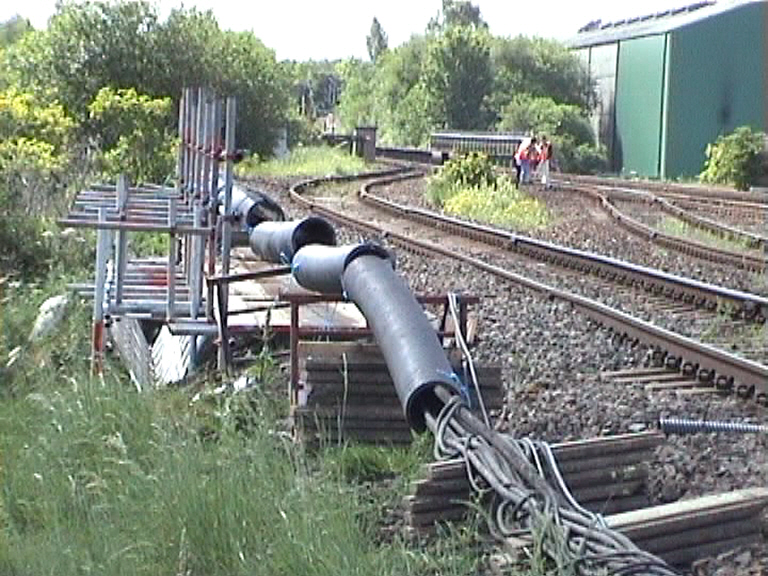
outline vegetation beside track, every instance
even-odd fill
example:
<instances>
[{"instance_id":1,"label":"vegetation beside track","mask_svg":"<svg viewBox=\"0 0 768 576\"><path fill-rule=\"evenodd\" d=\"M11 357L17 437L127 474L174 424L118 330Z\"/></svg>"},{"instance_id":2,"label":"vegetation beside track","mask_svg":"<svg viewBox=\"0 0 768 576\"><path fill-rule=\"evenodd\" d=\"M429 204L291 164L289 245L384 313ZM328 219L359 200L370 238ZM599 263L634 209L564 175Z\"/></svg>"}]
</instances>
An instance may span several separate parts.
<instances>
[{"instance_id":1,"label":"vegetation beside track","mask_svg":"<svg viewBox=\"0 0 768 576\"><path fill-rule=\"evenodd\" d=\"M345 150L336 149L325 146L297 147L285 158L261 161L257 156L253 156L239 163L236 171L238 176L246 178L255 176L272 177L288 177L320 175L344 175L362 172L367 169L365 162L360 158L351 155Z\"/></svg>"},{"instance_id":2,"label":"vegetation beside track","mask_svg":"<svg viewBox=\"0 0 768 576\"><path fill-rule=\"evenodd\" d=\"M428 201L449 214L517 230L529 230L546 226L551 219L545 204L516 188L514 181L507 175L497 175L488 157L479 153L472 153L447 162L438 174L430 179L426 193Z\"/></svg>"},{"instance_id":3,"label":"vegetation beside track","mask_svg":"<svg viewBox=\"0 0 768 576\"><path fill-rule=\"evenodd\" d=\"M660 221L658 227L660 231L671 235L690 240L693 240L709 246L734 251L751 249L749 245L746 241L730 238L725 238L707 231L674 217L668 216L664 216Z\"/></svg>"},{"instance_id":4,"label":"vegetation beside track","mask_svg":"<svg viewBox=\"0 0 768 576\"><path fill-rule=\"evenodd\" d=\"M38 305L56 286L43 287L5 286L0 347L2 394L0 405L0 448L2 455L0 511L0 571L4 574L202 574L208 575L259 574L476 574L483 560L474 525L444 532L431 542L410 542L396 529L382 530L396 518L392 512L421 463L430 459L430 438L419 439L410 449L391 449L341 445L325 446L311 454L291 441L285 429L286 403L283 385L268 355L262 355L252 387L237 393L212 377L187 388L136 390L119 364L108 360L104 379L90 377L88 331L90 306L80 302L71 304L67 317L55 334L34 345L26 340Z\"/></svg>"},{"instance_id":5,"label":"vegetation beside track","mask_svg":"<svg viewBox=\"0 0 768 576\"><path fill-rule=\"evenodd\" d=\"M280 574L478 574L484 563L484 548L475 523L445 529L430 541L411 541L402 533L396 509L419 465L431 459L430 438L424 437L407 450L342 445L324 446L312 453L290 441L286 423L285 384L266 353L255 368L253 386L238 393L213 375L203 375L195 384L182 388L137 390L119 363L108 355L104 379L91 377L89 359L90 304L74 300L55 332L37 343L28 339L39 305L50 296L62 292L67 281L86 278L93 261L93 240L79 234L41 236L46 259L55 259L37 275L20 275L10 267L0 266L0 531L0 574L183 574L187 575Z\"/></svg>"}]
</instances>

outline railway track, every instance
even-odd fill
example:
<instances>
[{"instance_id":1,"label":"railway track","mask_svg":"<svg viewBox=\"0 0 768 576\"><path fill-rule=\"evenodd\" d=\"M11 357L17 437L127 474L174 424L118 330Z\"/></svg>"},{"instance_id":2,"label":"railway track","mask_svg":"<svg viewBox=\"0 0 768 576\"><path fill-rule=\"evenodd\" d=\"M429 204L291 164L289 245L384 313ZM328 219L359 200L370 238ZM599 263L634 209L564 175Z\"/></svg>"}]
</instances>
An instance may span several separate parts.
<instances>
[{"instance_id":1,"label":"railway track","mask_svg":"<svg viewBox=\"0 0 768 576\"><path fill-rule=\"evenodd\" d=\"M763 363L734 355L616 309L585 295L558 288L542 280L542 276L532 280L529 254L537 254L542 261L552 261L572 268L573 274L566 282L584 276L583 270L591 270L607 282L589 287L592 292L610 291L607 280L620 280L626 286L640 286L693 307L696 303L711 310L726 298L739 312L743 319L765 321L766 301L758 297L661 274L594 255L568 249L563 251L510 233L445 217L425 210L401 206L372 194L371 188L422 176L420 172L401 172L378 178L364 185L360 193L361 206L366 205L369 212L352 217L350 205L339 209L305 197L305 193L319 182L303 182L293 187L291 197L306 207L326 217L369 232L408 249L426 253L436 253L459 260L494 276L512 281L550 297L566 301L594 320L616 332L654 347L665 365L693 375L721 389L734 389L742 396L754 396L759 403L768 403L768 369ZM487 249L488 244L493 247L491 260L472 255ZM468 247L455 244L450 238L460 238L464 241L483 243ZM395 218L382 225L381 210ZM398 219L402 224L393 224Z\"/></svg>"},{"instance_id":2,"label":"railway track","mask_svg":"<svg viewBox=\"0 0 768 576\"><path fill-rule=\"evenodd\" d=\"M664 248L674 250L701 259L742 269L761 274L766 270L766 259L764 255L755 252L735 251L712 246L663 232L628 215L617 207L610 197L594 186L569 183L562 183L566 188L588 196L600 204L598 205L620 225L630 232ZM690 215L681 209L677 209L666 201L658 201L677 217L705 230L746 240L756 247L764 247L766 238L717 224L712 221Z\"/></svg>"},{"instance_id":3,"label":"railway track","mask_svg":"<svg viewBox=\"0 0 768 576\"><path fill-rule=\"evenodd\" d=\"M757 206L768 210L768 195L747 193L717 188L695 188L688 186L663 183L656 184L644 182L621 181L621 187L609 179L586 176L563 175L559 181L561 185L570 190L587 195L594 200L621 226L630 232L659 246L715 263L728 265L762 275L766 269L765 247L768 240L763 234L743 230L692 214L665 199L664 194L689 195L694 191L702 198L715 202L726 202L733 206L745 206L745 210ZM647 225L619 210L612 201L615 196L636 201L641 194L660 205L661 209L693 226L720 236L740 240L755 248L754 252L735 251L712 246L663 232ZM427 151L393 148L380 148L376 150L384 157L423 165L437 163L435 157ZM650 187L654 193L649 192Z\"/></svg>"},{"instance_id":4,"label":"railway track","mask_svg":"<svg viewBox=\"0 0 768 576\"><path fill-rule=\"evenodd\" d=\"M677 204L681 201L696 202L693 196L679 198L677 203L667 196L660 196L647 191L600 185L596 188L603 193L612 201L622 201L630 203L642 203L647 208L655 209L662 214L674 217L689 225L736 244L741 244L740 248L747 248L755 250L764 250L768 239L760 230L751 231L700 215L689 209L685 209ZM722 201L733 210L738 212L740 217L753 216L755 220L765 222L768 215L763 205L754 203L749 204L732 201ZM711 202L697 206L712 206Z\"/></svg>"}]
</instances>

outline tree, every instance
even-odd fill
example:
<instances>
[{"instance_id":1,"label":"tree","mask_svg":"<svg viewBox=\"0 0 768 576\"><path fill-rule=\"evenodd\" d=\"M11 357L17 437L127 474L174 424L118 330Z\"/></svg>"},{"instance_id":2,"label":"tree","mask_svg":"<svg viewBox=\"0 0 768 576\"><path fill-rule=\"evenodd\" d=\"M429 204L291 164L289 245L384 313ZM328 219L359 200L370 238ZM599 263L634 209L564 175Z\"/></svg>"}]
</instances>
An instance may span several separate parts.
<instances>
[{"instance_id":1,"label":"tree","mask_svg":"<svg viewBox=\"0 0 768 576\"><path fill-rule=\"evenodd\" d=\"M753 131L749 126L741 126L728 135L720 135L714 144L707 145L705 168L700 175L700 180L705 183L734 185L738 190L749 190L750 185L759 177L762 166L761 154L764 150L764 144L765 134Z\"/></svg>"},{"instance_id":2,"label":"tree","mask_svg":"<svg viewBox=\"0 0 768 576\"><path fill-rule=\"evenodd\" d=\"M19 15L16 15L1 23L0 24L0 48L8 46L13 44L19 40L25 34L34 29L28 19L23 18Z\"/></svg>"},{"instance_id":3,"label":"tree","mask_svg":"<svg viewBox=\"0 0 768 576\"><path fill-rule=\"evenodd\" d=\"M560 104L547 97L534 97L528 94L517 94L501 111L501 119L497 126L499 130L520 133L525 133L546 136L554 143L555 157L561 170L580 173L593 173L605 171L607 167L607 153L604 148L595 146L593 132L584 111L577 106L570 104Z\"/></svg>"},{"instance_id":4,"label":"tree","mask_svg":"<svg viewBox=\"0 0 768 576\"><path fill-rule=\"evenodd\" d=\"M374 16L369 34L367 37L366 41L368 53L371 61L375 64L382 53L388 49L388 38L377 18Z\"/></svg>"},{"instance_id":5,"label":"tree","mask_svg":"<svg viewBox=\"0 0 768 576\"><path fill-rule=\"evenodd\" d=\"M170 98L156 99L138 93L133 89L116 90L108 87L101 89L89 107L90 118L96 126L100 135L101 158L105 174L114 179L122 172L134 183L162 182L173 173L175 140L170 133L173 118Z\"/></svg>"},{"instance_id":6,"label":"tree","mask_svg":"<svg viewBox=\"0 0 768 576\"><path fill-rule=\"evenodd\" d=\"M446 127L454 129L485 129L488 125L488 114L484 107L484 101L491 91L493 81L487 32L465 27L452 27L430 41L424 69L424 82L430 101L432 119L442 120Z\"/></svg>"},{"instance_id":7,"label":"tree","mask_svg":"<svg viewBox=\"0 0 768 576\"><path fill-rule=\"evenodd\" d=\"M53 212L67 201L65 193L67 175L73 171L70 164L75 123L65 113L61 105L49 105L30 94L11 89L0 93L0 247L0 272L37 274L51 263L41 235L43 228L39 215Z\"/></svg>"},{"instance_id":8,"label":"tree","mask_svg":"<svg viewBox=\"0 0 768 576\"><path fill-rule=\"evenodd\" d=\"M593 87L587 72L575 55L557 41L519 36L514 38L494 38L491 43L491 58L494 76L494 85L492 103L493 109L500 110L511 101L514 95L524 93L539 97L547 97L559 103L576 105L585 110L589 110L593 103Z\"/></svg>"},{"instance_id":9,"label":"tree","mask_svg":"<svg viewBox=\"0 0 768 576\"><path fill-rule=\"evenodd\" d=\"M81 3L65 0L59 4L45 31L28 33L4 52L2 69L5 82L51 100L57 99L81 124L89 137L95 135L91 126L88 108L101 88L130 89L154 97L170 97L174 107L178 105L182 87L190 85L211 86L221 95L236 95L239 99L237 146L252 148L261 155L270 155L279 128L285 124L289 103L289 85L285 71L277 62L273 51L267 48L250 32L235 33L221 30L212 13L181 8L172 11L165 23L160 19L156 7L145 0L89 0Z\"/></svg>"},{"instance_id":10,"label":"tree","mask_svg":"<svg viewBox=\"0 0 768 576\"><path fill-rule=\"evenodd\" d=\"M376 118L374 110L376 101L376 93L372 88L375 78L375 69L371 63L355 59L350 59L337 64L337 72L342 80L344 87L338 109L343 131L350 132L357 126L364 124L376 124Z\"/></svg>"},{"instance_id":11,"label":"tree","mask_svg":"<svg viewBox=\"0 0 768 576\"><path fill-rule=\"evenodd\" d=\"M427 27L428 32L437 33L452 27L461 26L487 30L488 26L481 16L479 7L474 5L469 0L442 0L442 11L435 18L431 19Z\"/></svg>"}]
</instances>

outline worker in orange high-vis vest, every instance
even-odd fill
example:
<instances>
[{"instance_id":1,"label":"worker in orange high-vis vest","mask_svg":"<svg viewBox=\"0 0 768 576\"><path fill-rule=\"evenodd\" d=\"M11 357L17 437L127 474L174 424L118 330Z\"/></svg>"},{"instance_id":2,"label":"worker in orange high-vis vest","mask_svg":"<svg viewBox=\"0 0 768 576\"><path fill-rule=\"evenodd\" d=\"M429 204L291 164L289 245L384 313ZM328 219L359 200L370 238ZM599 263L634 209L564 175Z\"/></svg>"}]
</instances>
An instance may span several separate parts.
<instances>
[{"instance_id":1,"label":"worker in orange high-vis vest","mask_svg":"<svg viewBox=\"0 0 768 576\"><path fill-rule=\"evenodd\" d=\"M528 137L522 141L516 152L515 158L519 169L518 185L522 183L526 183L530 182L531 168L531 160L535 157L536 137L528 139Z\"/></svg>"}]
</instances>

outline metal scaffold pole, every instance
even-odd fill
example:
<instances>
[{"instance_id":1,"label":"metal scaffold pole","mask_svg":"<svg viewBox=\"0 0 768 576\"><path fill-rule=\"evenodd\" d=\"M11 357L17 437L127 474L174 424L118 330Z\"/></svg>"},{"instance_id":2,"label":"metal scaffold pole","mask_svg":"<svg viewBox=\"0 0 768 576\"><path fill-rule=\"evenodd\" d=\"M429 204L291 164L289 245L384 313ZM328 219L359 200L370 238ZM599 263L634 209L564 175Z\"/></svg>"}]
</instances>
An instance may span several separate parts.
<instances>
[{"instance_id":1,"label":"metal scaffold pole","mask_svg":"<svg viewBox=\"0 0 768 576\"><path fill-rule=\"evenodd\" d=\"M225 178L224 214L222 222L222 264L221 275L228 276L230 267L230 254L232 239L231 219L233 174L233 161L235 144L236 99L228 96L226 106L226 121L225 144L226 153ZM221 316L220 324L226 327L228 308L228 283L220 293L219 311ZM228 361L226 350L228 342L221 342L219 349L219 370L228 369ZM226 330L222 330L219 335L222 339L226 337Z\"/></svg>"},{"instance_id":2,"label":"metal scaffold pole","mask_svg":"<svg viewBox=\"0 0 768 576\"><path fill-rule=\"evenodd\" d=\"M97 242L94 287L94 297L92 343L91 371L95 375L100 375L103 370L104 326L104 307L107 266L109 256L110 232L107 228L99 228L97 234ZM98 224L104 224L107 220L107 206L99 206L98 211Z\"/></svg>"}]
</instances>

